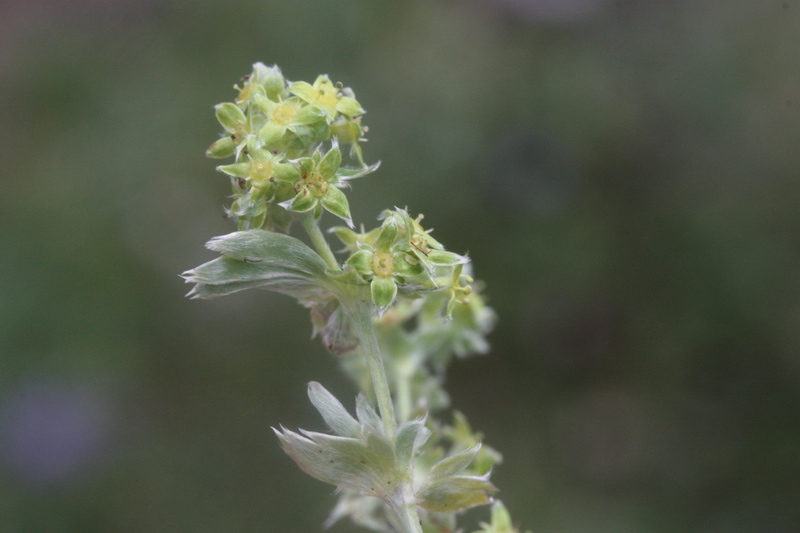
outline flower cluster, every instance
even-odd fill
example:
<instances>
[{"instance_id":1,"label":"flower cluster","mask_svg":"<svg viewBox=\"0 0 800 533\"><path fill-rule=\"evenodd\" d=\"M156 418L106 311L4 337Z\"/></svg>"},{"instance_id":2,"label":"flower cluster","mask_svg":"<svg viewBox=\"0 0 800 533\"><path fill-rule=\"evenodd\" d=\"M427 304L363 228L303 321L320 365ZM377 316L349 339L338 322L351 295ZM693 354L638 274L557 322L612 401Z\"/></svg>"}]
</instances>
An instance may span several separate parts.
<instances>
[{"instance_id":1,"label":"flower cluster","mask_svg":"<svg viewBox=\"0 0 800 533\"><path fill-rule=\"evenodd\" d=\"M359 233L340 227L334 230L351 254L347 262L370 287L373 302L381 312L387 309L395 300L399 291L405 294L417 295L429 292L450 292L452 302L462 299L470 290L462 285L467 277L461 275L462 265L468 262L468 258L448 251L420 225L421 216L413 220L405 210L398 208L392 211L386 211L381 215L382 225L367 233Z\"/></svg>"},{"instance_id":2,"label":"flower cluster","mask_svg":"<svg viewBox=\"0 0 800 533\"><path fill-rule=\"evenodd\" d=\"M342 190L348 180L368 174L378 167L364 165L360 146L366 129L361 124L361 117L365 112L350 89L332 83L327 76L319 76L313 85L306 82L287 82L278 67L256 63L251 74L244 78L235 101L218 104L215 108L217 118L224 130L223 135L208 148L207 155L214 158L235 157L235 163L216 167L231 178L233 201L226 215L237 222L239 229L288 228L294 213L312 213L318 219L325 209L351 225L349 204ZM350 145L350 157L359 165L354 168L341 167L342 161L341 145Z\"/></svg>"},{"instance_id":3,"label":"flower cluster","mask_svg":"<svg viewBox=\"0 0 800 533\"><path fill-rule=\"evenodd\" d=\"M464 416L456 412L450 425L437 421L433 415L451 405L442 380L452 358L487 352L486 336L494 326L495 314L486 304L467 257L449 251L422 226L423 215L412 217L405 208L383 211L378 227L355 231L344 190L350 180L373 172L379 165L365 165L361 148L366 129L360 122L365 112L351 90L321 75L312 83L287 81L278 68L256 63L251 74L245 77L234 101L216 105L216 116L225 132L206 150L209 157L235 159L216 168L230 178L234 196L226 214L238 224L238 231L212 239L206 246L221 256L183 274L194 286L189 296L209 299L256 287L290 295L310 310L313 330L359 386L355 418L321 384L311 383L308 396L329 427L329 433L281 428L275 431L283 449L307 474L337 487L340 497L327 523L349 516L356 524L377 532L446 533L457 531L457 515L465 509L494 502L490 524L482 524L483 533L517 533L504 506L491 498L496 490L489 478L492 469L502 456L473 432ZM325 210L348 223L331 229L344 246L345 260L337 258L318 225ZM293 219L300 219L313 248L288 233ZM349 162L342 164L345 145Z\"/></svg>"}]
</instances>

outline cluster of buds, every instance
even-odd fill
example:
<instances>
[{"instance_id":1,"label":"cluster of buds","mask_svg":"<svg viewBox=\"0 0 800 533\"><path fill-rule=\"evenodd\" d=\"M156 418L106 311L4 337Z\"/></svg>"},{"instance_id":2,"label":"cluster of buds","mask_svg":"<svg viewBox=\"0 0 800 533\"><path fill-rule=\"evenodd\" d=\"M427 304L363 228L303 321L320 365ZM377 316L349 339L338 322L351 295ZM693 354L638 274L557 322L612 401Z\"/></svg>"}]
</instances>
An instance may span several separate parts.
<instances>
[{"instance_id":1,"label":"cluster of buds","mask_svg":"<svg viewBox=\"0 0 800 533\"><path fill-rule=\"evenodd\" d=\"M331 82L328 76L319 76L313 84L287 81L278 67L256 63L251 74L243 79L234 102L225 102L215 106L216 116L224 131L223 135L208 148L207 155L214 158L235 157L235 163L216 167L230 177L233 191L233 203L227 211L227 216L236 221L240 230L267 228L288 229L293 213L312 212L317 219L325 209L352 225L348 201L341 189L347 185L348 180L368 174L376 169L377 165L369 167L364 164L360 144L367 129L361 125L361 117L365 112L350 89ZM342 168L342 145L350 145L350 157L360 165L356 168Z\"/></svg>"}]
</instances>

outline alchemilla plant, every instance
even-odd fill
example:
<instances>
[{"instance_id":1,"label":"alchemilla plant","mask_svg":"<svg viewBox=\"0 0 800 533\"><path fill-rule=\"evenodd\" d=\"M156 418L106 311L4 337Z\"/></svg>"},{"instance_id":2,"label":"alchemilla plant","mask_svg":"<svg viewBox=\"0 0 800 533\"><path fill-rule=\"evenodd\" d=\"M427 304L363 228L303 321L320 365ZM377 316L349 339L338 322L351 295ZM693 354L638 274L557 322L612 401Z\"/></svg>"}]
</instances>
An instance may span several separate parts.
<instances>
[{"instance_id":1,"label":"alchemilla plant","mask_svg":"<svg viewBox=\"0 0 800 533\"><path fill-rule=\"evenodd\" d=\"M306 474L338 488L338 499L326 524L348 518L365 529L378 532L447 533L458 531L459 512L478 505L493 505L482 533L516 533L506 508L496 499L490 473L502 455L482 442L461 412L453 412L450 423L434 418L451 406L442 378L451 359L487 352L486 336L496 319L482 297L467 257L448 250L422 225L423 217L397 207L380 212L374 229L355 229L346 192L352 180L369 175L379 167L364 163L362 145L367 128L361 123L365 112L352 90L322 74L313 83L286 81L279 68L257 63L236 87L235 100L214 107L224 133L206 150L209 157L234 160L216 168L230 179L233 199L225 215L237 225L237 231L211 239L206 246L221 256L182 275L193 287L189 295L194 298L215 298L256 287L290 295L309 310L314 333L337 358L361 391L355 400L355 415L318 382L309 383L308 396L326 424L329 432L274 429L281 446ZM340 221L328 230L340 243L335 254L320 224L324 220ZM311 246L289 234L294 222L301 224Z\"/></svg>"}]
</instances>

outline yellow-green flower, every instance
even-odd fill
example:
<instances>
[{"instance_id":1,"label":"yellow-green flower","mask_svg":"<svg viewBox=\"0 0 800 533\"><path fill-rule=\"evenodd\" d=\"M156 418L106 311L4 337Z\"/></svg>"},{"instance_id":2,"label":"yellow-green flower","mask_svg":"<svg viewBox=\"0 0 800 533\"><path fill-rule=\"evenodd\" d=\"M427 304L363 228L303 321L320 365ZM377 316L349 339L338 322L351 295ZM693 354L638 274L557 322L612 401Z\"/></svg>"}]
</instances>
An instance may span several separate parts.
<instances>
[{"instance_id":1,"label":"yellow-green flower","mask_svg":"<svg viewBox=\"0 0 800 533\"><path fill-rule=\"evenodd\" d=\"M407 285L424 273L422 265L409 251L408 243L397 220L393 217L385 219L373 244L369 242L359 242L359 250L352 254L347 263L351 265L365 281L369 281L373 303L382 312L392 304L396 297L398 290L398 285Z\"/></svg>"},{"instance_id":2,"label":"yellow-green flower","mask_svg":"<svg viewBox=\"0 0 800 533\"><path fill-rule=\"evenodd\" d=\"M316 106L325 111L331 119L336 118L337 112L350 117L362 115L365 111L354 97L349 89L341 89L332 83L327 75L322 75L317 77L313 85L303 81L292 83L289 87L289 91L311 105Z\"/></svg>"},{"instance_id":3,"label":"yellow-green flower","mask_svg":"<svg viewBox=\"0 0 800 533\"><path fill-rule=\"evenodd\" d=\"M326 115L319 107L308 105L302 100L296 97L277 102L256 93L254 100L260 109L268 118L267 122L260 130L258 134L259 138L265 146L272 146L281 141L288 130L297 134L300 128L306 128L317 123L324 123Z\"/></svg>"},{"instance_id":4,"label":"yellow-green flower","mask_svg":"<svg viewBox=\"0 0 800 533\"><path fill-rule=\"evenodd\" d=\"M232 103L223 103L215 106L215 111L217 119L226 131L226 135L214 142L206 151L207 156L215 158L225 158L235 154L244 144L250 134L250 128L246 117L243 111L236 105Z\"/></svg>"},{"instance_id":5,"label":"yellow-green flower","mask_svg":"<svg viewBox=\"0 0 800 533\"><path fill-rule=\"evenodd\" d=\"M346 221L349 226L353 226L350 213L349 204L345 195L339 188L340 182L337 172L341 162L341 153L338 146L334 146L323 158L318 150L310 157L301 158L295 161L299 170L298 177L294 184L296 193L295 197L280 204L284 208L296 212L314 212L315 217L319 217L324 209Z\"/></svg>"},{"instance_id":6,"label":"yellow-green flower","mask_svg":"<svg viewBox=\"0 0 800 533\"><path fill-rule=\"evenodd\" d=\"M282 157L266 150L260 149L248 149L247 161L228 165L217 166L217 170L244 182L239 184L239 188L248 188L253 196L264 196L270 187L276 180L284 182L293 182L300 177L296 167L290 163L283 162Z\"/></svg>"}]
</instances>

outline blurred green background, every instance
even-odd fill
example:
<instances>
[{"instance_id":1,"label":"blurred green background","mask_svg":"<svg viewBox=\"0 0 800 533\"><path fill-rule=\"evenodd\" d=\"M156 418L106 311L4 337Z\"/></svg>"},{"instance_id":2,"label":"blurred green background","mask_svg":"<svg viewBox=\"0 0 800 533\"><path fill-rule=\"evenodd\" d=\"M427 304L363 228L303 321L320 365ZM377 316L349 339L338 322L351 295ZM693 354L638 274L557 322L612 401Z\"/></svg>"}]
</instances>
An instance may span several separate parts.
<instances>
[{"instance_id":1,"label":"blurred green background","mask_svg":"<svg viewBox=\"0 0 800 533\"><path fill-rule=\"evenodd\" d=\"M165 0L4 1L0 9L0 532L317 532L334 501L332 488L303 475L281 451L269 426L323 428L305 396L305 382L319 380L343 399L356 392L311 334L306 311L284 296L257 292L209 302L187 300L179 273L213 257L202 244L234 228L221 217L229 184L203 152L220 131L211 107L234 96L231 86L257 61L280 65L289 80L310 80L324 72L352 87L368 112L367 160L384 162L378 174L357 183L350 195L355 222L371 224L382 208L409 205L453 251L468 251L500 317L490 356L455 362L447 382L455 404L506 458L493 476L514 518L537 533L800 532L800 1L666 2L582 0L254 1L196 2Z\"/></svg>"}]
</instances>

